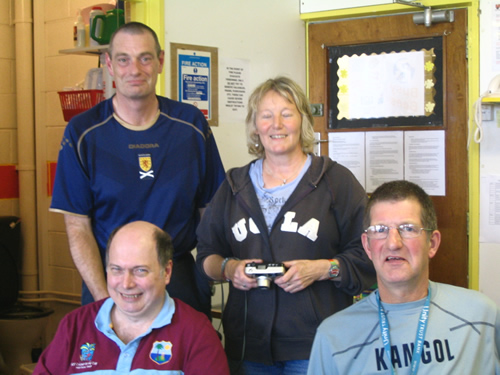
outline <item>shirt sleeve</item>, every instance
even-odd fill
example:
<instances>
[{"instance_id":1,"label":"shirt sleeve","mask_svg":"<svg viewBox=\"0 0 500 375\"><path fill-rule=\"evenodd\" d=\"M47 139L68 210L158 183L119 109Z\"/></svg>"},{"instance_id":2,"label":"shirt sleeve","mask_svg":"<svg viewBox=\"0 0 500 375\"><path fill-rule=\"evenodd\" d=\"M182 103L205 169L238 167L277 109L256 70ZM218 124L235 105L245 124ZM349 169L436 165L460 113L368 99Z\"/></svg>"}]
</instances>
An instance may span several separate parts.
<instances>
[{"instance_id":1,"label":"shirt sleeve","mask_svg":"<svg viewBox=\"0 0 500 375\"><path fill-rule=\"evenodd\" d=\"M235 256L226 238L227 232L231 230L227 225L226 218L221 209L228 206L231 194L228 182L225 180L209 205L207 206L197 230L197 235L198 241L196 263L201 272L206 275L203 266L204 261L209 255L217 254L224 258Z\"/></svg>"},{"instance_id":2,"label":"shirt sleeve","mask_svg":"<svg viewBox=\"0 0 500 375\"><path fill-rule=\"evenodd\" d=\"M335 257L339 260L341 272L341 280L336 282L338 287L348 294L352 295L356 295L373 286L376 282L376 276L372 261L368 257L362 246L361 237L363 230L363 219L367 201L367 194L352 173L344 167L337 165L334 176L328 176L332 190L334 205L334 214L339 227L339 233L341 233L340 246L341 252Z\"/></svg>"},{"instance_id":3,"label":"shirt sleeve","mask_svg":"<svg viewBox=\"0 0 500 375\"><path fill-rule=\"evenodd\" d=\"M53 339L51 342L42 353L38 360L37 364L32 375L44 375L55 374L53 375L70 373L70 351L72 346L68 339L70 336L68 328L68 319L66 316L61 322Z\"/></svg>"},{"instance_id":4,"label":"shirt sleeve","mask_svg":"<svg viewBox=\"0 0 500 375\"><path fill-rule=\"evenodd\" d=\"M207 128L205 144L205 175L203 183L201 184L202 188L200 195L199 209L205 207L212 199L225 177L225 172L214 136L207 123Z\"/></svg>"},{"instance_id":5,"label":"shirt sleeve","mask_svg":"<svg viewBox=\"0 0 500 375\"><path fill-rule=\"evenodd\" d=\"M90 186L90 178L85 166L78 153L78 144L79 140L78 136L74 130L73 123L69 123L65 131L61 144L61 148L59 153L50 211L60 211L89 216L92 205L92 196Z\"/></svg>"}]
</instances>

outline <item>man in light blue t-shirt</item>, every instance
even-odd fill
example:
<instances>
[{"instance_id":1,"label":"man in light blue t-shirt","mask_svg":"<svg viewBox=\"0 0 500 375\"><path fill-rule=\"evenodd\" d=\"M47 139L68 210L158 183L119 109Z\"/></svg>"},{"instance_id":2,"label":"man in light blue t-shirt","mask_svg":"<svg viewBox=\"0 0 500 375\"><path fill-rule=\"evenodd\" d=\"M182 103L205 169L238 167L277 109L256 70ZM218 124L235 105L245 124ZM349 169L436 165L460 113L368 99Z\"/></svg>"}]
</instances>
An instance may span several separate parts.
<instances>
[{"instance_id":1,"label":"man in light blue t-shirt","mask_svg":"<svg viewBox=\"0 0 500 375\"><path fill-rule=\"evenodd\" d=\"M500 374L500 311L493 301L478 292L445 284L429 281L429 262L437 253L441 238L432 201L422 188L408 181L393 181L382 185L371 195L364 217L363 247L374 265L377 275L378 289L368 297L324 320L317 330L309 363L308 374L417 374L460 374Z\"/></svg>"}]
</instances>

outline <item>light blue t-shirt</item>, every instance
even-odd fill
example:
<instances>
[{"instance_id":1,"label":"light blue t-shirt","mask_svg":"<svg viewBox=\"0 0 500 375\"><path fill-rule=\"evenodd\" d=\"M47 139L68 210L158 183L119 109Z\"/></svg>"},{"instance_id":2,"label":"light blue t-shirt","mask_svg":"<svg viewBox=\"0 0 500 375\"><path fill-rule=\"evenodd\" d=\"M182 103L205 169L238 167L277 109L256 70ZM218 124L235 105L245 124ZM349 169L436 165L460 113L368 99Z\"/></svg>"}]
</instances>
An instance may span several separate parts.
<instances>
[{"instance_id":1,"label":"light blue t-shirt","mask_svg":"<svg viewBox=\"0 0 500 375\"><path fill-rule=\"evenodd\" d=\"M311 155L307 155L307 158L300 172L294 180L287 184L274 187L269 189L264 187L264 183L262 173L263 159L258 160L250 166L249 174L265 219L268 230L270 232L275 219L281 209L289 197L293 192L301 179L310 166L312 161Z\"/></svg>"},{"instance_id":2,"label":"light blue t-shirt","mask_svg":"<svg viewBox=\"0 0 500 375\"><path fill-rule=\"evenodd\" d=\"M378 307L375 292L366 298L324 320L317 330L310 356L308 375L391 374L390 366L394 367L397 375L406 375L411 373L411 359L419 319L425 299L399 304L381 303L387 316L390 329L391 361L388 360L380 332ZM500 309L494 302L479 292L450 285L430 281L431 293L431 302L421 362L418 371L418 375L451 374L500 374Z\"/></svg>"}]
</instances>

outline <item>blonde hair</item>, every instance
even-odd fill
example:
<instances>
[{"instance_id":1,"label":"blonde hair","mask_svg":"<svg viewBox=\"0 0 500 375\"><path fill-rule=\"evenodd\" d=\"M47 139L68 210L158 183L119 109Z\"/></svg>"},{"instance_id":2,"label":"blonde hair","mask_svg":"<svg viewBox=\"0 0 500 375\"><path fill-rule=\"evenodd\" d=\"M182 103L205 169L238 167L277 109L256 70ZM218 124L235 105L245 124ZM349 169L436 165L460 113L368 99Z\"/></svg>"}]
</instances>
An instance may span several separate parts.
<instances>
[{"instance_id":1,"label":"blonde hair","mask_svg":"<svg viewBox=\"0 0 500 375\"><path fill-rule=\"evenodd\" d=\"M298 84L289 78L280 76L273 79L269 79L257 87L250 96L248 103L248 111L246 119L246 130L248 153L262 159L265 155L265 150L256 132L256 127L255 120L258 107L264 96L270 91L274 91L295 105L301 115L302 120L301 127L300 142L302 150L305 154L311 153L315 142L313 124L313 118L309 102L305 94Z\"/></svg>"}]
</instances>

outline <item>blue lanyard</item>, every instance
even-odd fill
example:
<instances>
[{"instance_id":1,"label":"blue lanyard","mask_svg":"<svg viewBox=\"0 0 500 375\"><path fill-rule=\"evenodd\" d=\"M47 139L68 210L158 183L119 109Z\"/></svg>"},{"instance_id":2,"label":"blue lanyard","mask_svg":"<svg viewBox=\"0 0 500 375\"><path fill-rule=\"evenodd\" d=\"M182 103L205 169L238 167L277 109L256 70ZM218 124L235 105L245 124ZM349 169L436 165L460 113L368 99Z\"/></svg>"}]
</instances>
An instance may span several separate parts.
<instances>
[{"instance_id":1,"label":"blue lanyard","mask_svg":"<svg viewBox=\"0 0 500 375\"><path fill-rule=\"evenodd\" d=\"M428 294L421 312L418 325L412 357L411 374L414 375L417 373L421 358L428 321L431 294L430 285L428 289ZM395 374L395 371L392 362L389 326L386 314L381 303L379 294L377 290L376 294L379 310L379 323L383 346L389 361L389 363L391 370L391 374Z\"/></svg>"}]
</instances>

